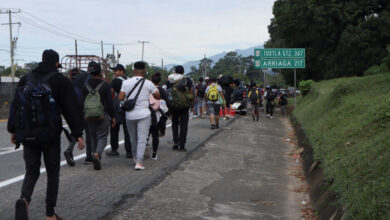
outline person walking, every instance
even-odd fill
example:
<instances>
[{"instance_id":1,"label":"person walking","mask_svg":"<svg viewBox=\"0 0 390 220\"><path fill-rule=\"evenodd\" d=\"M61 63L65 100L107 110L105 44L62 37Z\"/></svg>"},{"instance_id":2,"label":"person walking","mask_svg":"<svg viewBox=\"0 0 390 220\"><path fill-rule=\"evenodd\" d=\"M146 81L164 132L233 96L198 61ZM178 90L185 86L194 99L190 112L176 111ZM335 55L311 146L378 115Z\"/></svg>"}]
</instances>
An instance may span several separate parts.
<instances>
[{"instance_id":1,"label":"person walking","mask_svg":"<svg viewBox=\"0 0 390 220\"><path fill-rule=\"evenodd\" d=\"M22 77L15 91L15 96L12 102L10 112L7 129L11 134L11 142L17 146L23 143L23 155L26 171L22 187L20 199L15 203L15 219L20 220L24 220L28 219L28 210L35 185L40 175L41 155L43 154L47 176L46 207L46 220L62 219L55 212L58 192L61 154L60 137L62 130L62 121L60 113L63 115L71 130L71 135L77 140L79 149L83 148L85 144L82 135L84 127L82 112L72 85L69 79L60 74L57 69L63 67L59 63L59 56L57 52L53 50L44 50L41 61L36 69ZM27 99L31 100L26 102Z\"/></svg>"},{"instance_id":2,"label":"person walking","mask_svg":"<svg viewBox=\"0 0 390 220\"><path fill-rule=\"evenodd\" d=\"M82 96L82 90L85 85L85 82L90 78L90 74L87 72L82 71L77 68L75 68L70 71L69 76L70 79L72 83L76 94L80 109L83 109ZM74 147L78 140L69 135L68 140L69 138L69 143L67 148L64 152L64 156L68 165L71 166L75 166L75 163L73 155ZM85 164L90 164L94 161L93 160L90 144L90 141L88 136L86 136L86 157L84 163ZM67 130L64 130L66 135L67 134ZM85 126L86 130L87 126ZM86 133L88 133L87 130Z\"/></svg>"},{"instance_id":3,"label":"person walking","mask_svg":"<svg viewBox=\"0 0 390 220\"><path fill-rule=\"evenodd\" d=\"M280 106L283 116L286 116L287 112L286 113L286 108L288 104L288 100L287 96L284 91L281 91L279 94L278 98L277 99L277 104Z\"/></svg>"},{"instance_id":4,"label":"person walking","mask_svg":"<svg viewBox=\"0 0 390 220\"><path fill-rule=\"evenodd\" d=\"M88 64L88 70L91 75L90 79L85 83L85 87L83 89L84 117L87 122L88 131L87 135L90 139L92 154L93 152L93 164L95 170L101 170L101 164L102 154L107 144L107 138L110 125L115 128L116 124L116 120L114 116L114 108L110 85L103 80L101 73L101 65L93 61Z\"/></svg>"},{"instance_id":5,"label":"person walking","mask_svg":"<svg viewBox=\"0 0 390 220\"><path fill-rule=\"evenodd\" d=\"M150 159L157 160L157 153L159 145L159 131L163 128L161 127L166 126L166 125L164 121L162 123L161 118L162 120L165 115L165 118L168 111L169 102L167 94L165 90L159 85L161 81L161 73L157 72L153 74L151 79L156 88L158 89L160 94L161 100L159 100L155 99L153 95L150 95L149 102L150 100L151 115L151 119L150 134L152 135L152 139L153 151Z\"/></svg>"},{"instance_id":6,"label":"person walking","mask_svg":"<svg viewBox=\"0 0 390 220\"><path fill-rule=\"evenodd\" d=\"M195 95L198 111L199 115L203 120L204 116L206 109L206 102L205 97L207 85L208 84L204 83L203 77L200 77L199 79L199 83L196 87L195 91Z\"/></svg>"},{"instance_id":7,"label":"person walking","mask_svg":"<svg viewBox=\"0 0 390 220\"><path fill-rule=\"evenodd\" d=\"M169 81L169 99L171 103L172 123L173 140L174 144L172 149L184 152L187 152L187 149L185 148L188 129L189 115L189 109L193 107L194 95L192 89L192 81L188 78L184 76L184 70L183 66L179 65L175 67L175 73L168 75Z\"/></svg>"},{"instance_id":8,"label":"person walking","mask_svg":"<svg viewBox=\"0 0 390 220\"><path fill-rule=\"evenodd\" d=\"M151 93L156 100L160 99L160 95L159 91L152 82L144 78L146 71L146 63L142 61L134 63L134 76L131 78L123 82L121 90L118 97L119 101L124 101L124 108L126 112L126 121L133 153L135 162L135 170L144 170L143 160L145 151L147 138L149 134L151 119L151 112L149 108L149 98Z\"/></svg>"},{"instance_id":9,"label":"person walking","mask_svg":"<svg viewBox=\"0 0 390 220\"><path fill-rule=\"evenodd\" d=\"M110 138L111 150L106 153L106 155L111 156L119 156L118 147L119 149L119 134L120 126L123 125L123 130L125 143L124 144L125 149L127 158L133 158L132 150L130 140L129 134L127 128L125 116L125 112L122 107L123 103L118 100L118 96L122 87L123 81L127 80L127 76L125 74L125 69L123 65L117 64L114 68L110 68L115 72L115 77L111 83L111 92L115 95L114 100L114 111L115 117L117 122L115 127L110 128Z\"/></svg>"},{"instance_id":10,"label":"person walking","mask_svg":"<svg viewBox=\"0 0 390 220\"><path fill-rule=\"evenodd\" d=\"M255 82L251 83L251 89L249 92L248 96L251 103L251 108L253 121L255 121L257 119L258 122L259 120L259 107L260 103L261 95L259 91L259 88L257 88Z\"/></svg>"},{"instance_id":11,"label":"person walking","mask_svg":"<svg viewBox=\"0 0 390 220\"><path fill-rule=\"evenodd\" d=\"M211 79L211 83L206 89L206 95L207 103L210 113L210 120L211 124L210 128L213 129L218 129L219 127L219 113L221 106L221 100L224 100L224 95L221 86L217 84L217 78L213 77ZM223 103L224 107L226 108L226 103Z\"/></svg>"},{"instance_id":12,"label":"person walking","mask_svg":"<svg viewBox=\"0 0 390 220\"><path fill-rule=\"evenodd\" d=\"M274 104L275 96L270 86L266 86L266 91L264 95L264 99L266 102L266 109L267 117L271 119L273 118L273 114Z\"/></svg>"}]
</instances>

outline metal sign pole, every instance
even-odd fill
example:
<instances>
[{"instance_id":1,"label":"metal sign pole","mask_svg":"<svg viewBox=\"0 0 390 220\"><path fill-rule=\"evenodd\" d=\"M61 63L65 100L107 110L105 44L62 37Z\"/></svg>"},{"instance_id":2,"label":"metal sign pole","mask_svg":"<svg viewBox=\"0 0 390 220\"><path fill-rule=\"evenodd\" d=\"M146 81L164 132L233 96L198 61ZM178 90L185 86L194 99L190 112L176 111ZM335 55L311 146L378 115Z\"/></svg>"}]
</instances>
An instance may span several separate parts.
<instances>
[{"instance_id":1,"label":"metal sign pole","mask_svg":"<svg viewBox=\"0 0 390 220\"><path fill-rule=\"evenodd\" d=\"M294 107L296 107L296 69L294 69Z\"/></svg>"}]
</instances>

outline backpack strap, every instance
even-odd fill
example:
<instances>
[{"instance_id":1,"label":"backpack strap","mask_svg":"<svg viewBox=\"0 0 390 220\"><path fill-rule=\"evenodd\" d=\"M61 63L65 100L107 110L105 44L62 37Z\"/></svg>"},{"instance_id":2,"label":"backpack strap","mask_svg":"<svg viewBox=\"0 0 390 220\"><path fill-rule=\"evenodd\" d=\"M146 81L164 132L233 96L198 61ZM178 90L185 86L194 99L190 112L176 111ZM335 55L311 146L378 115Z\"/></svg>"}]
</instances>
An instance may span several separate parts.
<instances>
[{"instance_id":1,"label":"backpack strap","mask_svg":"<svg viewBox=\"0 0 390 220\"><path fill-rule=\"evenodd\" d=\"M105 81L103 81L99 84L97 85L95 89L91 89L93 88L88 84L88 82L87 80L86 84L85 84L88 91L90 93L94 94L100 90L100 89L103 85Z\"/></svg>"},{"instance_id":2,"label":"backpack strap","mask_svg":"<svg viewBox=\"0 0 390 220\"><path fill-rule=\"evenodd\" d=\"M136 88L141 82L142 81L146 80L143 78L144 79L140 79L135 85L129 93L126 98L126 100L129 99L130 96Z\"/></svg>"}]
</instances>

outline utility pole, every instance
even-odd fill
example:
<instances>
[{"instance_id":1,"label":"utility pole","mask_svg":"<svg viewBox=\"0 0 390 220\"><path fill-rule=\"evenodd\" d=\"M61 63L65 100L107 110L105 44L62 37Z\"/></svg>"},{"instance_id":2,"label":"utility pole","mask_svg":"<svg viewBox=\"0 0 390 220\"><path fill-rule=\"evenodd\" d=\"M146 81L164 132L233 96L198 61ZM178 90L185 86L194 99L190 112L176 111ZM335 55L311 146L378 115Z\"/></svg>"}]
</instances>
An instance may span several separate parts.
<instances>
[{"instance_id":1,"label":"utility pole","mask_svg":"<svg viewBox=\"0 0 390 220\"><path fill-rule=\"evenodd\" d=\"M1 11L0 10L0 14L5 14L7 13L9 16L9 23L3 24L4 25L9 25L10 39L10 53L11 65L12 81L12 85L14 84L15 80L15 73L14 56L14 52L15 44L16 40L13 39L12 32L12 25L14 24L18 24L20 27L21 23L20 22L14 23L12 23L12 19L11 14L14 13L20 13L20 10L16 11L7 10L6 12ZM13 85L12 87L12 95L13 93Z\"/></svg>"},{"instance_id":2,"label":"utility pole","mask_svg":"<svg viewBox=\"0 0 390 220\"><path fill-rule=\"evenodd\" d=\"M77 43L77 39L75 39L75 48L76 62L76 68L79 68L78 61L78 52Z\"/></svg>"},{"instance_id":3,"label":"utility pole","mask_svg":"<svg viewBox=\"0 0 390 220\"><path fill-rule=\"evenodd\" d=\"M101 39L101 48L102 58L104 61L104 53L103 46L103 42Z\"/></svg>"},{"instance_id":4,"label":"utility pole","mask_svg":"<svg viewBox=\"0 0 390 220\"><path fill-rule=\"evenodd\" d=\"M119 60L121 55L119 52L119 51L117 51L117 59L119 64Z\"/></svg>"},{"instance_id":5,"label":"utility pole","mask_svg":"<svg viewBox=\"0 0 390 220\"><path fill-rule=\"evenodd\" d=\"M139 41L137 42L142 43L142 59L140 60L144 61L144 47L145 43L151 43L148 41Z\"/></svg>"},{"instance_id":6,"label":"utility pole","mask_svg":"<svg viewBox=\"0 0 390 220\"><path fill-rule=\"evenodd\" d=\"M115 65L116 61L115 54L115 48L113 43L112 48L113 61L113 65Z\"/></svg>"},{"instance_id":7,"label":"utility pole","mask_svg":"<svg viewBox=\"0 0 390 220\"><path fill-rule=\"evenodd\" d=\"M164 66L163 57L161 60L161 66L162 70L164 70Z\"/></svg>"}]
</instances>

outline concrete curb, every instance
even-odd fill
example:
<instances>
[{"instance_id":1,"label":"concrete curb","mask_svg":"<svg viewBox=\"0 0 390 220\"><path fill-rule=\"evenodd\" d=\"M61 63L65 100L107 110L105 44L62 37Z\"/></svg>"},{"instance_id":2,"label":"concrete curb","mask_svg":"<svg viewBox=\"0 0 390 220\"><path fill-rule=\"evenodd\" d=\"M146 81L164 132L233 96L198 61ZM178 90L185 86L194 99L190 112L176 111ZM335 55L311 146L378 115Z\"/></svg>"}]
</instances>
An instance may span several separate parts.
<instances>
[{"instance_id":1,"label":"concrete curb","mask_svg":"<svg viewBox=\"0 0 390 220\"><path fill-rule=\"evenodd\" d=\"M123 195L121 199L111 207L111 211L108 212L102 216L97 219L111 219L115 215L119 214L122 208L120 207L124 204L127 204L126 209L130 208L130 207L136 203L138 197L142 197L147 190L160 183L169 175L173 172L176 171L181 164L191 158L194 153L198 150L205 145L205 143L218 134L224 130L222 129L228 126L236 120L236 119L241 116L237 116L231 119L230 119L226 126L217 130L200 143L190 150L180 159L176 161L173 164L163 168L163 172L154 176L145 182L147 183L135 194L129 194Z\"/></svg>"}]
</instances>

